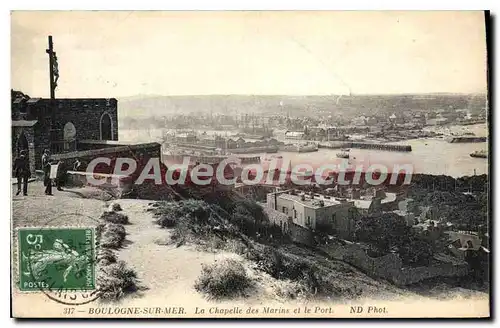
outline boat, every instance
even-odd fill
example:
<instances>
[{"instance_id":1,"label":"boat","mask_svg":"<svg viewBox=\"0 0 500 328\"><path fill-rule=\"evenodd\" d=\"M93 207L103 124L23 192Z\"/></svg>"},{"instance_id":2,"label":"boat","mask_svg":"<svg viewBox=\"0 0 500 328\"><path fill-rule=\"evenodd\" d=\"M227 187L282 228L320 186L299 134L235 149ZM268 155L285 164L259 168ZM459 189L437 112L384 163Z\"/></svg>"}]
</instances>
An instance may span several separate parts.
<instances>
[{"instance_id":1,"label":"boat","mask_svg":"<svg viewBox=\"0 0 500 328\"><path fill-rule=\"evenodd\" d=\"M263 159L265 160L263 161L271 161L276 159L277 160L282 160L283 158L283 156L279 155L272 155Z\"/></svg>"},{"instance_id":2,"label":"boat","mask_svg":"<svg viewBox=\"0 0 500 328\"><path fill-rule=\"evenodd\" d=\"M349 159L349 153L345 152L340 152L336 154L336 157L340 158Z\"/></svg>"},{"instance_id":3,"label":"boat","mask_svg":"<svg viewBox=\"0 0 500 328\"><path fill-rule=\"evenodd\" d=\"M481 158L487 158L488 156L487 152L485 151L487 150L481 150L473 152L469 155L472 157Z\"/></svg>"},{"instance_id":4,"label":"boat","mask_svg":"<svg viewBox=\"0 0 500 328\"><path fill-rule=\"evenodd\" d=\"M284 145L279 147L280 151L289 152L296 152L300 153L313 152L318 151L318 147L316 144L312 143L307 143L309 144L292 144Z\"/></svg>"}]
</instances>

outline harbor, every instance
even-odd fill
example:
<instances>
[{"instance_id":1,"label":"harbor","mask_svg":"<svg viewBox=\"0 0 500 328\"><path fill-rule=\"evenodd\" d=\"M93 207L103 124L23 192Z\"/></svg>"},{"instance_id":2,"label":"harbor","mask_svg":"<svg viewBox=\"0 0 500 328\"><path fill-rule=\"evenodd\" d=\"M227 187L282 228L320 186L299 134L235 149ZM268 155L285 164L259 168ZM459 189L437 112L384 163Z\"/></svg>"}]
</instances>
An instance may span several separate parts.
<instances>
[{"instance_id":1,"label":"harbor","mask_svg":"<svg viewBox=\"0 0 500 328\"><path fill-rule=\"evenodd\" d=\"M381 150L385 151L408 152L412 151L411 145L388 144L378 143L353 142L325 142L323 143L319 143L318 146L319 148L334 149L350 148L367 149Z\"/></svg>"},{"instance_id":2,"label":"harbor","mask_svg":"<svg viewBox=\"0 0 500 328\"><path fill-rule=\"evenodd\" d=\"M422 138L391 143L387 145L411 146L412 151L395 151L376 149L350 148L350 161L355 165L359 163L379 163L383 164L404 163L412 164L415 172L424 174L441 175L448 175L453 177L468 176L476 174L488 174L487 161L482 161L469 155L474 152L480 150L488 151L488 143L451 143L445 138ZM310 153L288 152L278 150L274 156L288 158L294 163L305 163L310 162L323 164L340 160L335 155L345 147L346 141L330 141L328 149L320 146L327 142L320 142L318 151L314 152L314 157ZM131 130L120 130L120 140L135 142L141 142L153 140L161 140L163 129L150 129L145 131ZM477 136L485 136L487 132L487 126L482 124L466 127ZM447 134L458 133L463 134L463 126L447 126ZM252 154L238 154L238 156L257 156L262 159L268 157L264 151ZM164 153L174 146L166 142L163 146ZM208 153L210 152L190 149L191 155L195 153ZM219 156L213 153L216 148L211 146L212 155L206 154L202 156ZM444 127L436 127L436 131L443 132ZM298 141L295 143L305 143L308 141ZM281 140L278 135L274 138Z\"/></svg>"}]
</instances>

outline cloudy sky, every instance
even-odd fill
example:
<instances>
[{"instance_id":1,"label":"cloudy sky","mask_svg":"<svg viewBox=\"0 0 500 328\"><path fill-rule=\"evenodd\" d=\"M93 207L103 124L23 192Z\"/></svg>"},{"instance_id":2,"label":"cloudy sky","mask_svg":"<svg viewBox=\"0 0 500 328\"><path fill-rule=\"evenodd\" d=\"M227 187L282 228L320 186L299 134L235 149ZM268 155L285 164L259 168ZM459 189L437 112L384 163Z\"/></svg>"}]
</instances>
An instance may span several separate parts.
<instances>
[{"instance_id":1,"label":"cloudy sky","mask_svg":"<svg viewBox=\"0 0 500 328\"><path fill-rule=\"evenodd\" d=\"M60 78L56 97L119 97L143 94L170 95L213 94L349 94L456 92L461 93L486 92L486 47L483 12L13 12L11 16L11 63L12 87L35 97L49 96L48 75L47 36L52 34L59 61Z\"/></svg>"}]
</instances>

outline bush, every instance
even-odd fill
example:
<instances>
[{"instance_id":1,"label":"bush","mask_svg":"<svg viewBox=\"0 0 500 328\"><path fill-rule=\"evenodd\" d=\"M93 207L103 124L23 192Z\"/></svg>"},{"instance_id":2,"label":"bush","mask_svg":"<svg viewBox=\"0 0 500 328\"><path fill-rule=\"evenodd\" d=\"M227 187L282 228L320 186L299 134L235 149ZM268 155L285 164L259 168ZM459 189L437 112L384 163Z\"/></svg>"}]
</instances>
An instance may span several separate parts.
<instances>
[{"instance_id":1,"label":"bush","mask_svg":"<svg viewBox=\"0 0 500 328\"><path fill-rule=\"evenodd\" d=\"M103 265L107 265L112 263L116 263L117 259L115 254L111 249L105 248L100 248L97 255L97 263Z\"/></svg>"},{"instance_id":2,"label":"bush","mask_svg":"<svg viewBox=\"0 0 500 328\"><path fill-rule=\"evenodd\" d=\"M207 294L209 298L216 299L231 298L241 296L246 296L246 293L252 285L252 281L247 275L244 267L241 262L231 259L227 259L208 265L203 265L202 273L195 284L195 289L200 292Z\"/></svg>"},{"instance_id":3,"label":"bush","mask_svg":"<svg viewBox=\"0 0 500 328\"><path fill-rule=\"evenodd\" d=\"M136 272L133 270L127 267L125 261L120 261L118 262L103 266L97 271L97 280L99 287L101 300L108 301L117 300L128 294L143 289L139 285Z\"/></svg>"},{"instance_id":4,"label":"bush","mask_svg":"<svg viewBox=\"0 0 500 328\"><path fill-rule=\"evenodd\" d=\"M121 206L119 203L114 202L109 205L109 211L111 212L115 212L122 211L122 207Z\"/></svg>"},{"instance_id":5,"label":"bush","mask_svg":"<svg viewBox=\"0 0 500 328\"><path fill-rule=\"evenodd\" d=\"M128 216L122 213L111 211L105 211L100 217L100 219L106 222L118 224L129 224L129 221Z\"/></svg>"},{"instance_id":6,"label":"bush","mask_svg":"<svg viewBox=\"0 0 500 328\"><path fill-rule=\"evenodd\" d=\"M176 226L178 221L185 218L194 224L206 224L209 222L210 218L219 213L215 213L216 209L212 207L204 201L199 201L190 199L177 202L165 202L156 207L154 212L159 217L156 221L157 224L164 228L172 227Z\"/></svg>"},{"instance_id":7,"label":"bush","mask_svg":"<svg viewBox=\"0 0 500 328\"><path fill-rule=\"evenodd\" d=\"M310 296L307 286L300 282L292 281L278 281L278 284L274 288L275 293L280 297L288 299L292 299L305 298Z\"/></svg>"},{"instance_id":8,"label":"bush","mask_svg":"<svg viewBox=\"0 0 500 328\"><path fill-rule=\"evenodd\" d=\"M125 238L126 234L125 229L123 225L111 223L107 223L105 224L101 224L97 226L96 231L96 236L100 246L110 248L116 249L121 247Z\"/></svg>"},{"instance_id":9,"label":"bush","mask_svg":"<svg viewBox=\"0 0 500 328\"><path fill-rule=\"evenodd\" d=\"M215 236L224 242L224 243L231 239L242 239L248 236L261 240L266 240L271 241L284 239L280 228L271 224L262 206L252 201L246 200L238 200L231 204L225 204L224 207L201 200L188 199L177 202L160 202L152 204L150 208L156 218L155 222L163 228L173 228L171 235L172 241L181 244L187 241L204 244Z\"/></svg>"},{"instance_id":10,"label":"bush","mask_svg":"<svg viewBox=\"0 0 500 328\"><path fill-rule=\"evenodd\" d=\"M361 289L339 286L338 277L331 275L331 270L308 259L295 255L284 253L271 247L267 247L260 251L253 249L249 252L247 258L253 261L257 262L257 268L276 279L291 283L277 292L279 296L288 296L292 298L303 296L319 295L326 296L353 297L359 296Z\"/></svg>"}]
</instances>

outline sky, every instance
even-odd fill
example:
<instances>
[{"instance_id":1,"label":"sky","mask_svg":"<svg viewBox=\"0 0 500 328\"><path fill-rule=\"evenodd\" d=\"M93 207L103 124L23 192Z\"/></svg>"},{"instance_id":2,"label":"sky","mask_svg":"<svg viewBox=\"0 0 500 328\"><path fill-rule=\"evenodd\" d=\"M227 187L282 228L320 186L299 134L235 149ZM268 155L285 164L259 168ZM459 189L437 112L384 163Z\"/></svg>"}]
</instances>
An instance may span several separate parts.
<instances>
[{"instance_id":1,"label":"sky","mask_svg":"<svg viewBox=\"0 0 500 328\"><path fill-rule=\"evenodd\" d=\"M486 41L483 11L412 12L356 12L352 11L338 12L261 12L257 11L223 12L133 12L65 11L27 12L16 11L11 13L11 87L35 97L49 97L47 36L52 35L58 59L60 76L55 96L63 98L102 97L124 97L142 95L198 95L221 94L306 95L432 93L439 92L462 93L486 93Z\"/></svg>"}]
</instances>

